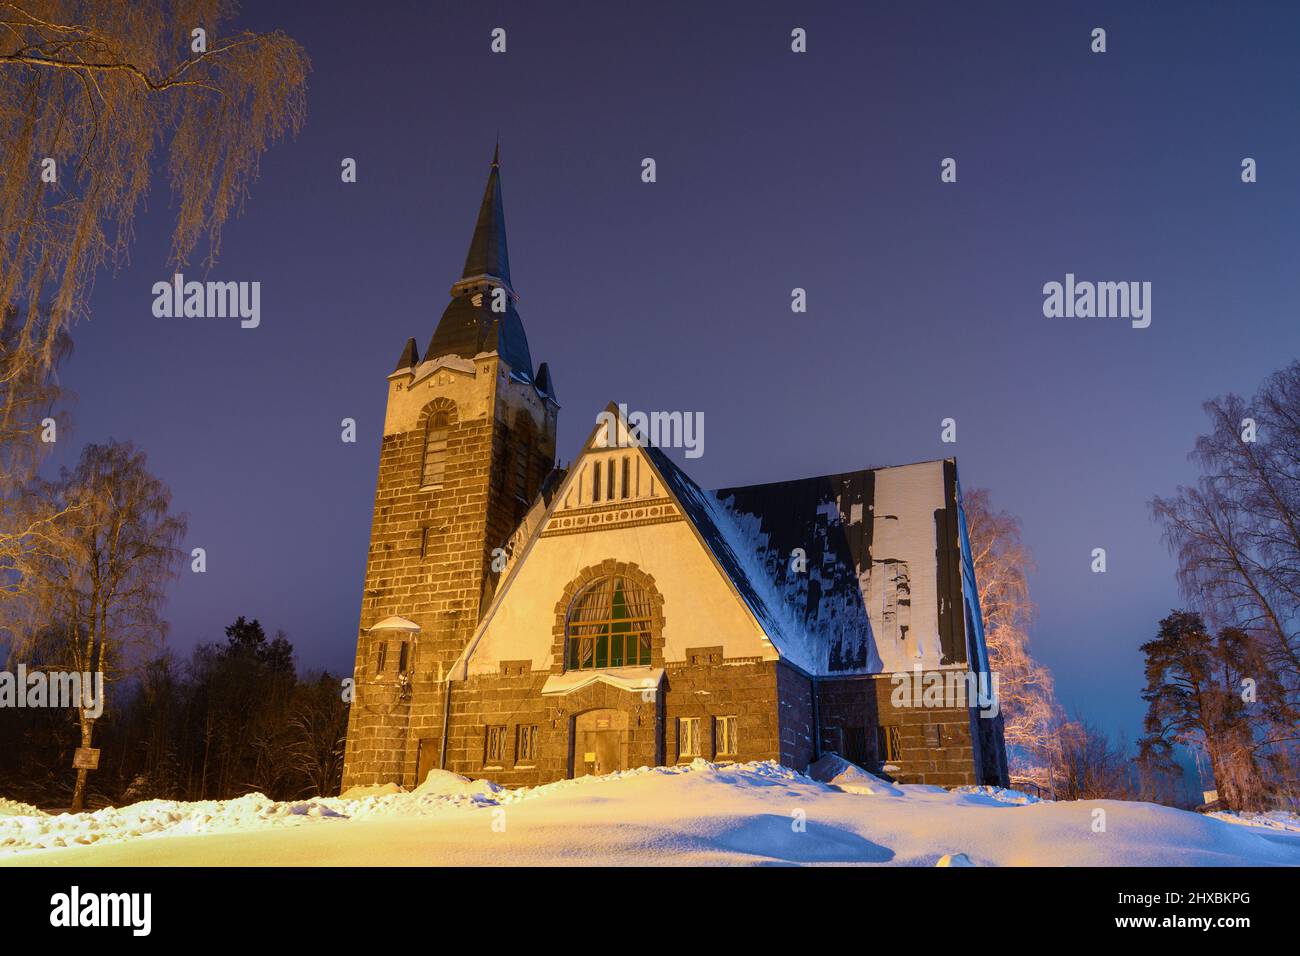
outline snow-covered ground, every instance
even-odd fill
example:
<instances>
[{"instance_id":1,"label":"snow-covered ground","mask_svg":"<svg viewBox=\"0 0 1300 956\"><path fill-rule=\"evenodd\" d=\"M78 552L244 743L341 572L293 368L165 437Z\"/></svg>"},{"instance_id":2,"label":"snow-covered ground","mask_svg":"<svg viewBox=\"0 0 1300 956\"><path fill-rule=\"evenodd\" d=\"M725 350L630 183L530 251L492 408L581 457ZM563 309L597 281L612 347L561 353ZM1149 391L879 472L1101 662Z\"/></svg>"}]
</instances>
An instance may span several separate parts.
<instances>
[{"instance_id":1,"label":"snow-covered ground","mask_svg":"<svg viewBox=\"0 0 1300 956\"><path fill-rule=\"evenodd\" d=\"M1300 824L1294 819L1220 819L1143 803L1042 801L1014 791L971 787L948 792L936 787L892 785L833 758L809 769L825 783L770 762L647 768L515 790L436 771L420 789L406 794L391 786L351 792L344 797L278 803L256 794L232 800L188 803L154 801L78 815L47 815L8 801L0 806L0 865L513 865L882 864L931 866L1040 865L1300 865Z\"/></svg>"}]
</instances>

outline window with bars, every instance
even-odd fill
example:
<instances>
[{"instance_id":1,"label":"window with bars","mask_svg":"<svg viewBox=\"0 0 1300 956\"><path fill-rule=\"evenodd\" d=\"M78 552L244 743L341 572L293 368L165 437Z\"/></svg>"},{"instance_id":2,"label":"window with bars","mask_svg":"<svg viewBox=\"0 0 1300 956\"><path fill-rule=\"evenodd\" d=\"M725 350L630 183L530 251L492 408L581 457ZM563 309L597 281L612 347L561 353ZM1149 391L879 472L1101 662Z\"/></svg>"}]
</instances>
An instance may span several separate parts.
<instances>
[{"instance_id":1,"label":"window with bars","mask_svg":"<svg viewBox=\"0 0 1300 956\"><path fill-rule=\"evenodd\" d=\"M534 764L537 757L538 725L518 725L517 729L516 752L515 760L516 764Z\"/></svg>"},{"instance_id":2,"label":"window with bars","mask_svg":"<svg viewBox=\"0 0 1300 956\"><path fill-rule=\"evenodd\" d=\"M502 725L488 725L485 732L484 766L500 766L504 763L506 748L506 727Z\"/></svg>"},{"instance_id":3,"label":"window with bars","mask_svg":"<svg viewBox=\"0 0 1300 956\"><path fill-rule=\"evenodd\" d=\"M426 427L421 483L421 487L440 486L444 480L448 434L451 417L447 411L437 411L429 417Z\"/></svg>"},{"instance_id":4,"label":"window with bars","mask_svg":"<svg viewBox=\"0 0 1300 956\"><path fill-rule=\"evenodd\" d=\"M376 662L376 673L379 674L383 672L385 666L387 653L387 641L382 639L379 641Z\"/></svg>"},{"instance_id":5,"label":"window with bars","mask_svg":"<svg viewBox=\"0 0 1300 956\"><path fill-rule=\"evenodd\" d=\"M879 726L878 731L878 757L883 762L893 762L900 759L901 749L901 738L899 728L895 726Z\"/></svg>"},{"instance_id":6,"label":"window with bars","mask_svg":"<svg viewBox=\"0 0 1300 956\"><path fill-rule=\"evenodd\" d=\"M715 729L715 745L717 756L733 756L738 753L737 730L737 716L721 716L716 718Z\"/></svg>"},{"instance_id":7,"label":"window with bars","mask_svg":"<svg viewBox=\"0 0 1300 956\"><path fill-rule=\"evenodd\" d=\"M399 665L398 669L399 673L403 674L407 673L409 661L409 646L408 642L404 641L400 643L399 658Z\"/></svg>"},{"instance_id":8,"label":"window with bars","mask_svg":"<svg viewBox=\"0 0 1300 956\"><path fill-rule=\"evenodd\" d=\"M570 606L566 627L567 647L566 662L568 670L578 670L628 666L648 666L651 662L651 593L623 576L609 576L590 583L575 596Z\"/></svg>"},{"instance_id":9,"label":"window with bars","mask_svg":"<svg viewBox=\"0 0 1300 956\"><path fill-rule=\"evenodd\" d=\"M678 725L678 753L681 758L701 756L700 717L679 718Z\"/></svg>"},{"instance_id":10,"label":"window with bars","mask_svg":"<svg viewBox=\"0 0 1300 956\"><path fill-rule=\"evenodd\" d=\"M860 726L843 727L841 755L846 759L861 766L865 766L868 761L866 729Z\"/></svg>"}]
</instances>

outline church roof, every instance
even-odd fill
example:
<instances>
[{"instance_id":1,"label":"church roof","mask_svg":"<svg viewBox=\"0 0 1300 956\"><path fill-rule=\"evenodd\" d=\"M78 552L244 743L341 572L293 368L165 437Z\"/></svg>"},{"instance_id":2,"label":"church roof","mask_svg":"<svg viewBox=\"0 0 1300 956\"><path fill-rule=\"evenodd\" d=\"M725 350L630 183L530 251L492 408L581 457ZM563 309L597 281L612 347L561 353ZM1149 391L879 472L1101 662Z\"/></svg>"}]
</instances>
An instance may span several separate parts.
<instances>
[{"instance_id":1,"label":"church roof","mask_svg":"<svg viewBox=\"0 0 1300 956\"><path fill-rule=\"evenodd\" d=\"M647 443L644 450L721 568L781 655L803 669L813 673L820 672L818 651L808 637L808 632L785 605L762 564L755 560L755 552L713 494L702 489L658 447Z\"/></svg>"},{"instance_id":2,"label":"church roof","mask_svg":"<svg viewBox=\"0 0 1300 956\"><path fill-rule=\"evenodd\" d=\"M512 299L507 294L504 313L492 311L492 294L465 290L448 304L425 351L426 360L451 355L471 359L480 353L495 352L518 374L531 379L533 366L524 327Z\"/></svg>"},{"instance_id":3,"label":"church roof","mask_svg":"<svg viewBox=\"0 0 1300 956\"><path fill-rule=\"evenodd\" d=\"M524 327L515 307L516 298L510 277L499 167L499 151L495 151L461 280L451 287L452 301L447 305L424 353L426 360L452 355L470 359L481 353L496 352L517 375L532 380L533 366ZM494 303L500 305L501 295L493 293L499 288L504 290L504 311L493 310Z\"/></svg>"},{"instance_id":4,"label":"church roof","mask_svg":"<svg viewBox=\"0 0 1300 956\"><path fill-rule=\"evenodd\" d=\"M873 523L874 471L865 471L717 490L714 495L743 534L784 603L808 631L824 635L824 672L879 671L880 663L875 650L862 584L870 571ZM795 553L803 558L796 566Z\"/></svg>"},{"instance_id":5,"label":"church roof","mask_svg":"<svg viewBox=\"0 0 1300 956\"><path fill-rule=\"evenodd\" d=\"M957 551L958 520L955 461L949 459L888 468L878 468L756 485L727 488L711 491L750 544L785 603L809 631L826 637L826 668L828 672L881 670L868 609L870 605L869 583L874 564L893 562L895 550L910 555L933 554L937 557L939 647L935 649L942 664L966 661L965 641L948 604L950 591L942 576L951 571L955 578L961 572L944 567L944 554ZM942 480L944 506L918 521L917 516L888 514L906 504L896 494L882 498L878 488L881 474L908 475L904 485ZM878 539L878 522L889 524L890 543L884 547ZM796 568L790 558L797 548L803 555L802 567Z\"/></svg>"},{"instance_id":6,"label":"church roof","mask_svg":"<svg viewBox=\"0 0 1300 956\"><path fill-rule=\"evenodd\" d=\"M419 359L416 342L415 338L408 338L394 372L402 372L415 367L419 364Z\"/></svg>"},{"instance_id":7,"label":"church roof","mask_svg":"<svg viewBox=\"0 0 1300 956\"><path fill-rule=\"evenodd\" d=\"M494 155L462 276L463 280L485 276L497 279L509 289L510 283L509 261L499 169L499 147L494 150Z\"/></svg>"}]
</instances>

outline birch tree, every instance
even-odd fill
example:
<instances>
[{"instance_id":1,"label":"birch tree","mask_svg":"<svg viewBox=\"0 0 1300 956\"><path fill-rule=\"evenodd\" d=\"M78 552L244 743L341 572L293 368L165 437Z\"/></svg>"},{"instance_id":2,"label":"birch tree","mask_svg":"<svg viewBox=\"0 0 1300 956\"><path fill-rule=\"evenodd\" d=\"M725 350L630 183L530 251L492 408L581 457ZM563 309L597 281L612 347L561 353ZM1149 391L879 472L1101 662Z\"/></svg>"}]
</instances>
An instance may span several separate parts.
<instances>
[{"instance_id":1,"label":"birch tree","mask_svg":"<svg viewBox=\"0 0 1300 956\"><path fill-rule=\"evenodd\" d=\"M68 515L57 523L58 535L55 548L30 560L21 570L38 583L40 617L31 625L39 633L49 626L61 635L66 665L84 675L104 674L105 684L127 669L136 653L156 650L166 630L159 613L166 583L173 578L182 555L177 545L186 531L185 518L170 513L170 491L147 470L145 456L128 442L86 446L75 470L63 469L59 480L38 485L53 509ZM92 747L95 712L104 702L83 700L78 709L82 748ZM73 813L84 808L88 771L78 768L72 803Z\"/></svg>"},{"instance_id":2,"label":"birch tree","mask_svg":"<svg viewBox=\"0 0 1300 956\"><path fill-rule=\"evenodd\" d=\"M0 581L16 587L11 564L21 552L44 544L51 515L34 514L23 490L43 451L31 412L49 397L50 376L67 345L69 325L85 313L94 277L101 268L123 264L132 238L135 212L148 195L157 170L165 169L175 213L168 265L180 268L197 255L207 268L217 260L224 224L242 207L267 147L303 124L308 58L300 45L280 32L256 33L233 27L238 6L229 0L0 0Z\"/></svg>"},{"instance_id":3,"label":"birch tree","mask_svg":"<svg viewBox=\"0 0 1300 956\"><path fill-rule=\"evenodd\" d=\"M988 490L978 488L963 495L963 509L966 517L991 670L999 675L999 694L1011 775L1029 779L1044 789L1052 788L1051 769L1060 763L1063 715L1055 699L1053 678L1049 670L1034 659L1029 650L1029 630L1035 610L1029 596L1027 575L1033 562L1022 539L1019 520L1007 512L994 509Z\"/></svg>"}]
</instances>

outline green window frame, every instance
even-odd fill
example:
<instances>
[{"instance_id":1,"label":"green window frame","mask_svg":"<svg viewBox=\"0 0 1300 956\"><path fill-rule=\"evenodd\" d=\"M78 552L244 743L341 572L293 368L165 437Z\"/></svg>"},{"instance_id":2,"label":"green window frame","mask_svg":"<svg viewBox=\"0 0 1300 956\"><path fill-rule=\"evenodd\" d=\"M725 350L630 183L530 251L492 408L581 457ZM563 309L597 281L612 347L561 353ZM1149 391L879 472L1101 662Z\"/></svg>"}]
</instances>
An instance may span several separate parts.
<instances>
[{"instance_id":1,"label":"green window frame","mask_svg":"<svg viewBox=\"0 0 1300 956\"><path fill-rule=\"evenodd\" d=\"M571 602L566 623L566 670L583 670L633 666L650 666L652 659L651 592L620 574L596 580L582 589Z\"/></svg>"}]
</instances>

